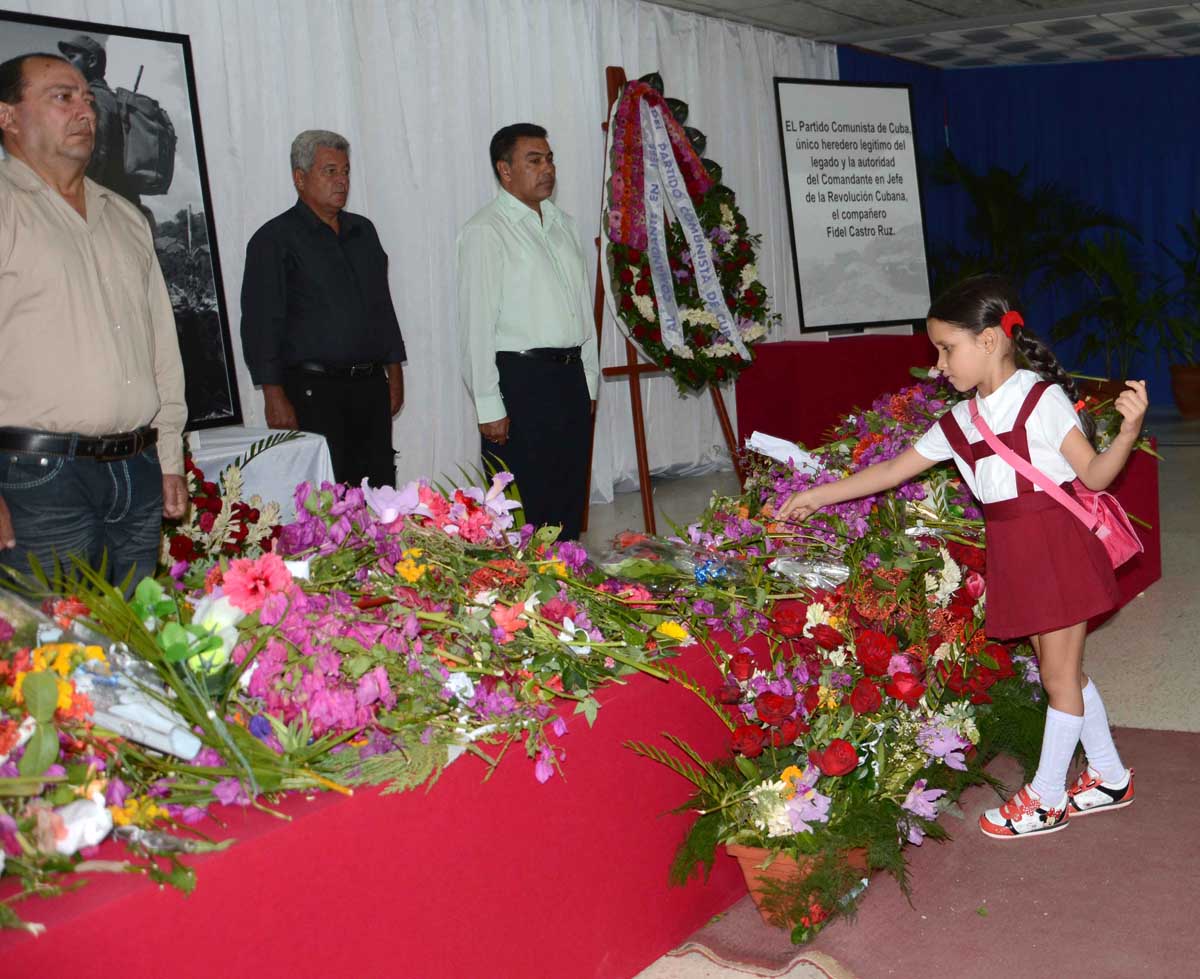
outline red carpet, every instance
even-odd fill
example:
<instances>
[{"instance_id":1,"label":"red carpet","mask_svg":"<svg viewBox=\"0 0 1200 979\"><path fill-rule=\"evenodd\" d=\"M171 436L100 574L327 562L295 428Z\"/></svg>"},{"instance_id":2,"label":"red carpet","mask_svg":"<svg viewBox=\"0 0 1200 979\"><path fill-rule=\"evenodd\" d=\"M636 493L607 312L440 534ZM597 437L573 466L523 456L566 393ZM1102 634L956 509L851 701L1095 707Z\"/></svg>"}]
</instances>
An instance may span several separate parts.
<instances>
[{"instance_id":1,"label":"red carpet","mask_svg":"<svg viewBox=\"0 0 1200 979\"><path fill-rule=\"evenodd\" d=\"M931 976L935 979L1008 979L1020 975L1048 975L1063 979L1134 979L1200 975L1194 946L1196 893L1200 856L1194 835L1200 822L1200 734L1124 729L1115 732L1124 761L1137 769L1137 802L1126 809L1076 819L1066 831L1040 839L1000 843L983 838L974 823L983 810L997 804L995 793L982 787L967 791L962 800L965 821L947 814L942 819L955 839L910 850L912 907L889 876L875 876L855 922L837 921L807 948L830 956L859 978ZM778 967L792 960L797 951L783 931L764 926L747 898L690 938L728 960ZM993 773L1014 786L1019 778L1015 764L1003 759L994 764Z\"/></svg>"}]
</instances>

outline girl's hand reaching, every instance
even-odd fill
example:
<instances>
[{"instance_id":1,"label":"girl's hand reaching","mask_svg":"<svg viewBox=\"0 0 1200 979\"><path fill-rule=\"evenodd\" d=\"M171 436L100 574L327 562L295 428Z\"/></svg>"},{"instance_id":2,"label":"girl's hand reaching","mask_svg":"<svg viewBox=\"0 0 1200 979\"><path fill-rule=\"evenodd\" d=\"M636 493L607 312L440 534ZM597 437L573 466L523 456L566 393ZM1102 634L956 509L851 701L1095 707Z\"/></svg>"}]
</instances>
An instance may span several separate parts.
<instances>
[{"instance_id":1,"label":"girl's hand reaching","mask_svg":"<svg viewBox=\"0 0 1200 979\"><path fill-rule=\"evenodd\" d=\"M819 500L819 491L815 489L797 492L788 497L776 512L776 519L782 522L802 520L816 511L823 505Z\"/></svg>"},{"instance_id":2,"label":"girl's hand reaching","mask_svg":"<svg viewBox=\"0 0 1200 979\"><path fill-rule=\"evenodd\" d=\"M1140 431L1148 408L1148 397L1146 391L1146 382L1142 380L1126 381L1127 389L1115 398L1114 406L1122 417L1120 433L1131 438L1136 438Z\"/></svg>"}]
</instances>

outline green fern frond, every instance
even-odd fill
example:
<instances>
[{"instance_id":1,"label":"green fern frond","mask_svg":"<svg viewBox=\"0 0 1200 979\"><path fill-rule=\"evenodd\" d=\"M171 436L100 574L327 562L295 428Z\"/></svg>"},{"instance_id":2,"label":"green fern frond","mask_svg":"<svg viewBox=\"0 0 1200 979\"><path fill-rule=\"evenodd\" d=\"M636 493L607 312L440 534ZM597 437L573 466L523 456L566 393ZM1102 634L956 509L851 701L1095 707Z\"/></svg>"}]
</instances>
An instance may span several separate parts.
<instances>
[{"instance_id":1,"label":"green fern frond","mask_svg":"<svg viewBox=\"0 0 1200 979\"><path fill-rule=\"evenodd\" d=\"M625 741L623 746L640 756L655 761L667 767L700 788L704 788L706 784L705 773L696 769L670 754L643 742L631 741Z\"/></svg>"}]
</instances>

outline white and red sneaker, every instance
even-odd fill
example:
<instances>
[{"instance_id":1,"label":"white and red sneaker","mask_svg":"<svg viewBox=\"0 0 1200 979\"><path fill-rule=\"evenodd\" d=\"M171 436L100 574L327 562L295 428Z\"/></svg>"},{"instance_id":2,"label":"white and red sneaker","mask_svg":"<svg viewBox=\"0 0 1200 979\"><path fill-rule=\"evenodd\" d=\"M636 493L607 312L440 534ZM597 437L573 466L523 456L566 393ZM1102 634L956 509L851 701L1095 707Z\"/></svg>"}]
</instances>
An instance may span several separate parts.
<instances>
[{"instance_id":1,"label":"white and red sneaker","mask_svg":"<svg viewBox=\"0 0 1200 979\"><path fill-rule=\"evenodd\" d=\"M1103 782L1101 775L1088 765L1068 789L1069 811L1071 816L1079 816L1100 811L1124 808L1134 801L1134 786L1133 769L1127 769L1123 780L1119 782Z\"/></svg>"},{"instance_id":2,"label":"white and red sneaker","mask_svg":"<svg viewBox=\"0 0 1200 979\"><path fill-rule=\"evenodd\" d=\"M998 808L988 810L978 819L981 832L990 837L999 840L1022 838L1051 833L1067 828L1069 815L1067 794L1065 792L1056 806L1047 806L1030 786L1026 785L1004 804Z\"/></svg>"}]
</instances>

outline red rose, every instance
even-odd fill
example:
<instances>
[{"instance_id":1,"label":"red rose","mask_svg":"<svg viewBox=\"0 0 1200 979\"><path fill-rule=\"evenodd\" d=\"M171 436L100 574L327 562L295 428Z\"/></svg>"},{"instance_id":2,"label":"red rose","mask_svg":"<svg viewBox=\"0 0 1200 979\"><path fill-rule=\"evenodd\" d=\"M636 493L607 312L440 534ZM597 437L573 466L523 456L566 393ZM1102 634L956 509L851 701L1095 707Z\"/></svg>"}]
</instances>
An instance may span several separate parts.
<instances>
[{"instance_id":1,"label":"red rose","mask_svg":"<svg viewBox=\"0 0 1200 979\"><path fill-rule=\"evenodd\" d=\"M842 776L852 771L858 766L858 760L855 748L848 742L839 738L833 740L823 752L811 751L809 755L810 761L818 766L823 774L829 776Z\"/></svg>"},{"instance_id":2,"label":"red rose","mask_svg":"<svg viewBox=\"0 0 1200 979\"><path fill-rule=\"evenodd\" d=\"M199 515L198 523L201 530L206 534L212 531L215 521L215 515L211 510L206 510Z\"/></svg>"},{"instance_id":3,"label":"red rose","mask_svg":"<svg viewBox=\"0 0 1200 979\"><path fill-rule=\"evenodd\" d=\"M729 673L740 681L745 681L752 675L754 668L753 661L751 657L748 653L739 651L730 657Z\"/></svg>"},{"instance_id":4,"label":"red rose","mask_svg":"<svg viewBox=\"0 0 1200 979\"><path fill-rule=\"evenodd\" d=\"M631 297L628 295L623 295L621 299L620 307L622 311L627 312L634 310L634 304Z\"/></svg>"},{"instance_id":5,"label":"red rose","mask_svg":"<svg viewBox=\"0 0 1200 979\"><path fill-rule=\"evenodd\" d=\"M642 252L636 248L628 247L626 250L626 257L629 263L633 265L640 265L642 257Z\"/></svg>"},{"instance_id":6,"label":"red rose","mask_svg":"<svg viewBox=\"0 0 1200 979\"><path fill-rule=\"evenodd\" d=\"M633 327L632 331L635 339L642 340L646 339L648 332L647 327L641 323L637 323Z\"/></svg>"},{"instance_id":7,"label":"red rose","mask_svg":"<svg viewBox=\"0 0 1200 979\"><path fill-rule=\"evenodd\" d=\"M731 738L731 745L734 752L749 758L756 758L763 752L764 732L760 728L747 724L743 724L734 731Z\"/></svg>"},{"instance_id":8,"label":"red rose","mask_svg":"<svg viewBox=\"0 0 1200 979\"><path fill-rule=\"evenodd\" d=\"M985 647L981 658L984 659L985 665L991 665L986 662L989 658L996 665L992 668L999 679L1011 678L1014 674L1011 655L1006 646L994 643Z\"/></svg>"},{"instance_id":9,"label":"red rose","mask_svg":"<svg viewBox=\"0 0 1200 979\"><path fill-rule=\"evenodd\" d=\"M960 696L967 692L968 685L960 664L956 664L948 671L945 665L941 664L938 669L939 674L948 689Z\"/></svg>"},{"instance_id":10,"label":"red rose","mask_svg":"<svg viewBox=\"0 0 1200 979\"><path fill-rule=\"evenodd\" d=\"M903 702L911 708L915 708L917 700L922 696L926 688L914 675L908 672L897 672L885 688L886 693L895 699Z\"/></svg>"},{"instance_id":11,"label":"red rose","mask_svg":"<svg viewBox=\"0 0 1200 979\"><path fill-rule=\"evenodd\" d=\"M819 666L820 654L814 639L802 636L788 641L790 654L804 660L812 666Z\"/></svg>"},{"instance_id":12,"label":"red rose","mask_svg":"<svg viewBox=\"0 0 1200 979\"><path fill-rule=\"evenodd\" d=\"M802 636L806 623L807 605L799 601L793 600L776 602L773 609L772 622L774 631L779 635L791 638Z\"/></svg>"},{"instance_id":13,"label":"red rose","mask_svg":"<svg viewBox=\"0 0 1200 979\"><path fill-rule=\"evenodd\" d=\"M810 715L818 709L819 701L819 688L815 685L811 685L806 690L803 700L803 704L806 714Z\"/></svg>"},{"instance_id":14,"label":"red rose","mask_svg":"<svg viewBox=\"0 0 1200 979\"><path fill-rule=\"evenodd\" d=\"M946 545L948 551L955 562L973 571L984 572L986 559L986 553L983 548L958 543L950 540Z\"/></svg>"},{"instance_id":15,"label":"red rose","mask_svg":"<svg viewBox=\"0 0 1200 979\"><path fill-rule=\"evenodd\" d=\"M177 536L170 539L169 552L172 558L176 561L182 561L191 562L197 555L194 543L191 539L181 536Z\"/></svg>"},{"instance_id":16,"label":"red rose","mask_svg":"<svg viewBox=\"0 0 1200 979\"><path fill-rule=\"evenodd\" d=\"M729 705L737 704L742 699L742 690L736 685L725 684L717 689L715 697L718 703Z\"/></svg>"},{"instance_id":17,"label":"red rose","mask_svg":"<svg viewBox=\"0 0 1200 979\"><path fill-rule=\"evenodd\" d=\"M809 725L803 722L788 718L779 727L771 732L771 742L774 747L783 747L793 744L801 735L809 730Z\"/></svg>"},{"instance_id":18,"label":"red rose","mask_svg":"<svg viewBox=\"0 0 1200 979\"><path fill-rule=\"evenodd\" d=\"M718 366L715 371L715 376L718 381L722 380L726 377L726 372L724 368L720 366Z\"/></svg>"},{"instance_id":19,"label":"red rose","mask_svg":"<svg viewBox=\"0 0 1200 979\"><path fill-rule=\"evenodd\" d=\"M886 675L891 657L898 652L898 642L895 637L889 636L875 630L868 629L857 632L855 656L867 675L880 677Z\"/></svg>"},{"instance_id":20,"label":"red rose","mask_svg":"<svg viewBox=\"0 0 1200 979\"><path fill-rule=\"evenodd\" d=\"M852 709L856 715L868 714L877 711L882 705L882 698L876 685L865 677L859 680L852 691L849 699Z\"/></svg>"},{"instance_id":21,"label":"red rose","mask_svg":"<svg viewBox=\"0 0 1200 979\"><path fill-rule=\"evenodd\" d=\"M220 491L217 485L209 480L202 483L202 493L207 496L214 497L219 497Z\"/></svg>"},{"instance_id":22,"label":"red rose","mask_svg":"<svg viewBox=\"0 0 1200 979\"><path fill-rule=\"evenodd\" d=\"M650 294L652 290L652 285L649 279L643 278L638 281L635 287L635 293L640 296L646 296Z\"/></svg>"},{"instance_id":23,"label":"red rose","mask_svg":"<svg viewBox=\"0 0 1200 979\"><path fill-rule=\"evenodd\" d=\"M755 699L755 709L759 718L764 722L773 726L778 726L790 716L796 710L796 699L794 695L786 696L767 691L761 694Z\"/></svg>"},{"instance_id":24,"label":"red rose","mask_svg":"<svg viewBox=\"0 0 1200 979\"><path fill-rule=\"evenodd\" d=\"M760 299L753 291L748 289L742 294L742 299L745 304L751 307L756 307L760 304Z\"/></svg>"},{"instance_id":25,"label":"red rose","mask_svg":"<svg viewBox=\"0 0 1200 979\"><path fill-rule=\"evenodd\" d=\"M819 624L813 628L813 640L822 648L832 651L845 644L845 637L836 629L826 624Z\"/></svg>"},{"instance_id":26,"label":"red rose","mask_svg":"<svg viewBox=\"0 0 1200 979\"><path fill-rule=\"evenodd\" d=\"M631 284L634 279L634 272L627 266L621 268L619 272L619 278L621 282L627 285Z\"/></svg>"}]
</instances>

